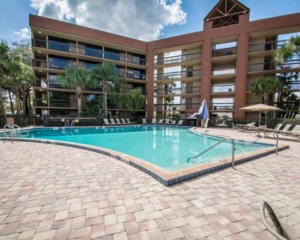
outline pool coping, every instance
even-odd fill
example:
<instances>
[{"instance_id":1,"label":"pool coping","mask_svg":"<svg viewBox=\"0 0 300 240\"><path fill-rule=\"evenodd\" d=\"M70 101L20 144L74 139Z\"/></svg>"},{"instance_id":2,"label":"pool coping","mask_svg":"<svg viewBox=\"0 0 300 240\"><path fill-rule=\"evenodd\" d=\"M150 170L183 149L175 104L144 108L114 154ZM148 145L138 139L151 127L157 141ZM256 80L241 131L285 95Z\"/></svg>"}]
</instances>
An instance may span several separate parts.
<instances>
[{"instance_id":1,"label":"pool coping","mask_svg":"<svg viewBox=\"0 0 300 240\"><path fill-rule=\"evenodd\" d=\"M224 158L213 162L205 163L196 166L192 166L185 169L178 170L173 172L168 171L146 161L123 153L105 148L98 147L82 144L75 143L50 140L33 139L25 138L14 138L14 141L25 142L30 142L47 144L51 144L63 146L76 148L86 150L98 153L114 158L120 161L136 168L144 172L152 177L158 181L165 186L170 186L201 176L233 166L231 157ZM270 154L276 152L275 146L270 148L257 150L250 153L241 154L237 156L235 156L234 165L236 165L250 161ZM278 151L281 151L289 148L289 146L285 144L279 144ZM194 134L202 135L204 134L197 131L190 127L189 131ZM209 134L205 134L212 137L225 137L221 136ZM0 138L3 142L4 140L3 136ZM268 145L272 145L267 143L261 143ZM5 139L8 141L10 139ZM34 129L34 127L30 129Z\"/></svg>"}]
</instances>

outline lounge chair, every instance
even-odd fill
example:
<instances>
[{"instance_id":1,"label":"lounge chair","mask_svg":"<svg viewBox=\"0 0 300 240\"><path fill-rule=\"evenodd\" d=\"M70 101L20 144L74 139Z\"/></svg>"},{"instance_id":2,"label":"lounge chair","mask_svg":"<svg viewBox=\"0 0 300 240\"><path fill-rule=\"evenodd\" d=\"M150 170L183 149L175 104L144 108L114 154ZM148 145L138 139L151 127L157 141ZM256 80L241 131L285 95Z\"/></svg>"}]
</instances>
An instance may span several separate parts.
<instances>
[{"instance_id":1,"label":"lounge chair","mask_svg":"<svg viewBox=\"0 0 300 240\"><path fill-rule=\"evenodd\" d=\"M157 123L156 119L152 119L152 124L156 124Z\"/></svg>"},{"instance_id":2,"label":"lounge chair","mask_svg":"<svg viewBox=\"0 0 300 240\"><path fill-rule=\"evenodd\" d=\"M184 120L179 120L177 124L177 126L183 125Z\"/></svg>"},{"instance_id":3,"label":"lounge chair","mask_svg":"<svg viewBox=\"0 0 300 240\"><path fill-rule=\"evenodd\" d=\"M142 124L147 124L147 122L145 118L142 119Z\"/></svg>"},{"instance_id":4,"label":"lounge chair","mask_svg":"<svg viewBox=\"0 0 300 240\"><path fill-rule=\"evenodd\" d=\"M273 129L271 128L260 127L259 126L258 131L263 131L266 136L267 134L268 133L272 133L274 134L276 132L280 131L280 130L283 125L282 123L278 123Z\"/></svg>"},{"instance_id":5,"label":"lounge chair","mask_svg":"<svg viewBox=\"0 0 300 240\"><path fill-rule=\"evenodd\" d=\"M168 119L163 120L165 121L165 124L170 124L170 120Z\"/></svg>"},{"instance_id":6,"label":"lounge chair","mask_svg":"<svg viewBox=\"0 0 300 240\"><path fill-rule=\"evenodd\" d=\"M122 124L118 118L115 119L115 120L118 125L121 125Z\"/></svg>"},{"instance_id":7,"label":"lounge chair","mask_svg":"<svg viewBox=\"0 0 300 240\"><path fill-rule=\"evenodd\" d=\"M132 124L132 123L128 117L126 120L128 124Z\"/></svg>"},{"instance_id":8,"label":"lounge chair","mask_svg":"<svg viewBox=\"0 0 300 240\"><path fill-rule=\"evenodd\" d=\"M107 120L109 119L104 118L103 121L104 121L104 125L111 125L111 123Z\"/></svg>"},{"instance_id":9,"label":"lounge chair","mask_svg":"<svg viewBox=\"0 0 300 240\"><path fill-rule=\"evenodd\" d=\"M122 123L123 124L127 124L127 123L123 117L122 119L120 119Z\"/></svg>"},{"instance_id":10,"label":"lounge chair","mask_svg":"<svg viewBox=\"0 0 300 240\"><path fill-rule=\"evenodd\" d=\"M159 119L158 124L163 124L164 119L163 121L163 119Z\"/></svg>"},{"instance_id":11,"label":"lounge chair","mask_svg":"<svg viewBox=\"0 0 300 240\"><path fill-rule=\"evenodd\" d=\"M273 131L276 133L284 134L288 134L289 132L289 130L292 125L293 124L286 124L284 128L283 129L278 131Z\"/></svg>"},{"instance_id":12,"label":"lounge chair","mask_svg":"<svg viewBox=\"0 0 300 240\"><path fill-rule=\"evenodd\" d=\"M176 122L178 121L174 120L169 124L173 125L176 125Z\"/></svg>"},{"instance_id":13,"label":"lounge chair","mask_svg":"<svg viewBox=\"0 0 300 240\"><path fill-rule=\"evenodd\" d=\"M112 125L116 125L116 123L113 118L110 118L111 123Z\"/></svg>"},{"instance_id":14,"label":"lounge chair","mask_svg":"<svg viewBox=\"0 0 300 240\"><path fill-rule=\"evenodd\" d=\"M290 132L285 132L285 134L295 137L300 138L300 125L296 125Z\"/></svg>"}]
</instances>

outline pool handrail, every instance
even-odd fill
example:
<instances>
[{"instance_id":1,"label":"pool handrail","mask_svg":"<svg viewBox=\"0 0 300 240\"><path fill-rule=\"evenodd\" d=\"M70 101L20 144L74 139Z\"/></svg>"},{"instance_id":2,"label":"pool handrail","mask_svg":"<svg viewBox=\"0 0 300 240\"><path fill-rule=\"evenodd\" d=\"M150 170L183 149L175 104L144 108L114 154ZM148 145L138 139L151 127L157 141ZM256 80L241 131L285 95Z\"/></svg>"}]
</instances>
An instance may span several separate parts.
<instances>
[{"instance_id":1,"label":"pool handrail","mask_svg":"<svg viewBox=\"0 0 300 240\"><path fill-rule=\"evenodd\" d=\"M270 233L274 235L277 239L282 240L289 240L291 239L287 232L283 227L281 223L277 217L271 206L265 201L264 200L261 206L260 212L262 220L265 226ZM267 210L274 225L277 231L273 230L268 223L266 219L265 210Z\"/></svg>"}]
</instances>

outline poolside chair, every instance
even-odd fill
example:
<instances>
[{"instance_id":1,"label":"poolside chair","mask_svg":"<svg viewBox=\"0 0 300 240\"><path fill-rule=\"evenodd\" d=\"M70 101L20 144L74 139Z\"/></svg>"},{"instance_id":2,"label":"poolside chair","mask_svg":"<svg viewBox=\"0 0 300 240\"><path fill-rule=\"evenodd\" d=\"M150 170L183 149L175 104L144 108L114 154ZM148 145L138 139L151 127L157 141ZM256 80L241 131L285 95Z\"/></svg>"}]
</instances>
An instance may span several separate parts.
<instances>
[{"instance_id":1,"label":"poolside chair","mask_svg":"<svg viewBox=\"0 0 300 240\"><path fill-rule=\"evenodd\" d=\"M174 120L169 124L173 125L176 125L176 122L178 121Z\"/></svg>"},{"instance_id":2,"label":"poolside chair","mask_svg":"<svg viewBox=\"0 0 300 240\"><path fill-rule=\"evenodd\" d=\"M183 125L184 120L179 120L177 124L177 126Z\"/></svg>"},{"instance_id":3,"label":"poolside chair","mask_svg":"<svg viewBox=\"0 0 300 240\"><path fill-rule=\"evenodd\" d=\"M127 123L125 123L120 119L118 119L121 125L125 124Z\"/></svg>"},{"instance_id":4,"label":"poolside chair","mask_svg":"<svg viewBox=\"0 0 300 240\"><path fill-rule=\"evenodd\" d=\"M103 121L104 121L104 125L111 125L111 123L107 120L109 119L104 118Z\"/></svg>"},{"instance_id":5,"label":"poolside chair","mask_svg":"<svg viewBox=\"0 0 300 240\"><path fill-rule=\"evenodd\" d=\"M300 125L296 125L290 132L285 132L286 135L287 133L287 135L295 137L300 138Z\"/></svg>"},{"instance_id":6,"label":"poolside chair","mask_svg":"<svg viewBox=\"0 0 300 240\"><path fill-rule=\"evenodd\" d=\"M259 126L258 131L263 131L265 136L266 135L268 134L266 133L273 133L274 137L275 137L274 133L277 131L281 131L280 130L283 125L282 123L279 123L273 128L260 127Z\"/></svg>"},{"instance_id":7,"label":"poolside chair","mask_svg":"<svg viewBox=\"0 0 300 240\"><path fill-rule=\"evenodd\" d=\"M163 124L164 119L163 121L163 119L159 119L158 124Z\"/></svg>"},{"instance_id":8,"label":"poolside chair","mask_svg":"<svg viewBox=\"0 0 300 240\"><path fill-rule=\"evenodd\" d=\"M127 123L123 117L122 119L120 119L122 123L123 124L127 124Z\"/></svg>"},{"instance_id":9,"label":"poolside chair","mask_svg":"<svg viewBox=\"0 0 300 240\"><path fill-rule=\"evenodd\" d=\"M116 123L112 117L110 120L112 125L116 125Z\"/></svg>"},{"instance_id":10,"label":"poolside chair","mask_svg":"<svg viewBox=\"0 0 300 240\"><path fill-rule=\"evenodd\" d=\"M284 134L288 134L289 133L288 129L289 130L292 125L293 124L286 124L284 128L280 131L281 130L277 131L273 131L276 133Z\"/></svg>"},{"instance_id":11,"label":"poolside chair","mask_svg":"<svg viewBox=\"0 0 300 240\"><path fill-rule=\"evenodd\" d=\"M166 125L170 124L170 120L168 119L166 119L164 120Z\"/></svg>"},{"instance_id":12,"label":"poolside chair","mask_svg":"<svg viewBox=\"0 0 300 240\"><path fill-rule=\"evenodd\" d=\"M126 120L128 124L132 124L132 123L128 117Z\"/></svg>"},{"instance_id":13,"label":"poolside chair","mask_svg":"<svg viewBox=\"0 0 300 240\"><path fill-rule=\"evenodd\" d=\"M147 124L147 122L145 118L142 119L142 124Z\"/></svg>"},{"instance_id":14,"label":"poolside chair","mask_svg":"<svg viewBox=\"0 0 300 240\"><path fill-rule=\"evenodd\" d=\"M115 119L115 120L118 125L121 125L122 124L118 118Z\"/></svg>"},{"instance_id":15,"label":"poolside chair","mask_svg":"<svg viewBox=\"0 0 300 240\"><path fill-rule=\"evenodd\" d=\"M156 119L152 119L152 124L156 124L157 123Z\"/></svg>"}]
</instances>

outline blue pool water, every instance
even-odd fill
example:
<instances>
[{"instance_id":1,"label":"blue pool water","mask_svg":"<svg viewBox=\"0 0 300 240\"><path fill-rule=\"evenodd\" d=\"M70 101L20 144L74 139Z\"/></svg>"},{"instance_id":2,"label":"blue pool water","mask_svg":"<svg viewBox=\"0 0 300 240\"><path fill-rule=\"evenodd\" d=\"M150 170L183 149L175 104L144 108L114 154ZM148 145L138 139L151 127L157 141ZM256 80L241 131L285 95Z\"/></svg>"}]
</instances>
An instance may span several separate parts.
<instances>
[{"instance_id":1,"label":"blue pool water","mask_svg":"<svg viewBox=\"0 0 300 240\"><path fill-rule=\"evenodd\" d=\"M198 135L189 132L187 128L183 127L173 128L175 127L153 126L129 126L131 127L95 128L55 128L35 129L28 131L30 135L23 135L23 138L32 138L63 141L91 145L110 149L140 158L170 171L174 171L206 162L210 162L219 160L225 157L230 157L232 153L232 144L229 142L224 142L217 146L200 157L191 160L191 162L187 163L187 158L195 156L220 140L220 138ZM253 151L271 146L269 145L245 142L236 142L236 155Z\"/></svg>"}]
</instances>

